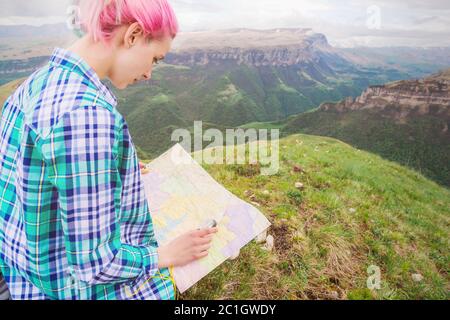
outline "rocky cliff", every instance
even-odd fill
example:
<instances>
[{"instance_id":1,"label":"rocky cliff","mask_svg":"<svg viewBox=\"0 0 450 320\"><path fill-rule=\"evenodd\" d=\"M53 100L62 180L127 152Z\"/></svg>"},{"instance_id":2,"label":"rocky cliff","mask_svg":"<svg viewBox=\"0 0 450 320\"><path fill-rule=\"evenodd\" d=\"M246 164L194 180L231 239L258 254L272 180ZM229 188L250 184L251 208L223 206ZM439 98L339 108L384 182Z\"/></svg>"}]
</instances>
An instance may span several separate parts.
<instances>
[{"instance_id":1,"label":"rocky cliff","mask_svg":"<svg viewBox=\"0 0 450 320\"><path fill-rule=\"evenodd\" d=\"M284 29L262 30L236 29L217 32L201 32L181 34L174 45L174 51L167 58L168 63L187 65L202 65L227 62L227 61L254 66L287 66L313 63L318 64L325 64L324 60L332 59L343 60L334 50L323 34L314 33L309 29Z\"/></svg>"},{"instance_id":2,"label":"rocky cliff","mask_svg":"<svg viewBox=\"0 0 450 320\"><path fill-rule=\"evenodd\" d=\"M423 115L428 114L444 116L450 118L450 69L423 79L403 81L399 81L380 86L372 86L367 89L356 99L348 98L338 103L325 103L321 105L320 110L341 112L364 109L382 111L400 120L412 114Z\"/></svg>"}]
</instances>

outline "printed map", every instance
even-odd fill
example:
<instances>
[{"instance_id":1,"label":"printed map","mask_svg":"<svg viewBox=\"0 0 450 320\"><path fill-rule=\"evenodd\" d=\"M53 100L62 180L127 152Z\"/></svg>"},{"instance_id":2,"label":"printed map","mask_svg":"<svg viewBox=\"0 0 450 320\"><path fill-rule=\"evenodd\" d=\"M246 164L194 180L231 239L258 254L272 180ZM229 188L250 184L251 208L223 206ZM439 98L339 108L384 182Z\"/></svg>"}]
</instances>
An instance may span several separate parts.
<instances>
[{"instance_id":1,"label":"printed map","mask_svg":"<svg viewBox=\"0 0 450 320\"><path fill-rule=\"evenodd\" d=\"M249 242L269 227L270 223L258 209L235 196L217 182L185 151L181 145L177 145L146 166L150 172L142 176L155 229L155 234L159 245L164 245L183 233L204 227L206 223L212 219L217 220L219 232L215 236L208 256L185 266L174 268L174 277L178 290L183 293L205 276L238 251Z\"/></svg>"}]
</instances>

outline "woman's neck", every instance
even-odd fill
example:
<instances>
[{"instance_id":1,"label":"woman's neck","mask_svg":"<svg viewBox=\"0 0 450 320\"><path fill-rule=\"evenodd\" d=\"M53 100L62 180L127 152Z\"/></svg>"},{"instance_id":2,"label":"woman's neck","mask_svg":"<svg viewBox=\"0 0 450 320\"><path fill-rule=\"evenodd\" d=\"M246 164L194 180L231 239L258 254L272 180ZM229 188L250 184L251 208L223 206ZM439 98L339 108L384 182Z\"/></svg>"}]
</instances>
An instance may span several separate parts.
<instances>
[{"instance_id":1,"label":"woman's neck","mask_svg":"<svg viewBox=\"0 0 450 320\"><path fill-rule=\"evenodd\" d=\"M78 40L67 49L81 57L96 73L100 79L107 78L110 74L114 59L114 47L106 44L100 41L96 42L89 36L85 36Z\"/></svg>"}]
</instances>

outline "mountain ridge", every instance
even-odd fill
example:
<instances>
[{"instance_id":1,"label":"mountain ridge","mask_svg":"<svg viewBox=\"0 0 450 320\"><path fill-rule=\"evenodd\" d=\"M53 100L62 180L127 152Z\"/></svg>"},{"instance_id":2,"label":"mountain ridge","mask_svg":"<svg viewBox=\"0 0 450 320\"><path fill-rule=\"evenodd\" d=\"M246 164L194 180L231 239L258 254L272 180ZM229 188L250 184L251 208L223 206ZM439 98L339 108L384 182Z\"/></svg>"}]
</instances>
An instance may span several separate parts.
<instances>
[{"instance_id":1,"label":"mountain ridge","mask_svg":"<svg viewBox=\"0 0 450 320\"><path fill-rule=\"evenodd\" d=\"M449 81L450 69L422 79L393 82L382 86L376 86L368 89L361 95L355 99L347 98L337 103L324 103L315 111L291 117L282 124L282 130L286 135L298 132L317 135L333 137L357 147L380 155L386 158L416 169L432 179L445 186L450 187L450 98Z\"/></svg>"},{"instance_id":2,"label":"mountain ridge","mask_svg":"<svg viewBox=\"0 0 450 320\"><path fill-rule=\"evenodd\" d=\"M389 83L385 85L381 85L371 86L355 99L350 97L338 103L325 103L320 106L318 110L342 112L358 110L375 109L392 113L397 119L402 121L412 114L422 115L431 114L446 117L450 119L450 68L433 75L422 79L408 80L403 80Z\"/></svg>"}]
</instances>

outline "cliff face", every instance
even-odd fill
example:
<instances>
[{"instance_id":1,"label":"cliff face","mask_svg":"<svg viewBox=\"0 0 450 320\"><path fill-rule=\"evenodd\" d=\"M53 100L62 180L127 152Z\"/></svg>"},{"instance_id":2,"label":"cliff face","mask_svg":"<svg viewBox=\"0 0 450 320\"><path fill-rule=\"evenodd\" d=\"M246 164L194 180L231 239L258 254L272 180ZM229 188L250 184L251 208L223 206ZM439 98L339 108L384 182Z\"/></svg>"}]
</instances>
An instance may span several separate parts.
<instances>
[{"instance_id":1,"label":"cliff face","mask_svg":"<svg viewBox=\"0 0 450 320\"><path fill-rule=\"evenodd\" d=\"M227 61L254 66L287 66L314 63L323 63L324 57L341 59L330 45L324 35L315 33L308 29L289 29L267 30L263 31L242 29L226 31L220 33L208 32L181 35L181 38L175 46L174 52L168 55L166 60L170 63L192 66L223 63Z\"/></svg>"},{"instance_id":2,"label":"cliff face","mask_svg":"<svg viewBox=\"0 0 450 320\"><path fill-rule=\"evenodd\" d=\"M412 114L421 115L429 114L442 116L450 118L450 69L430 77L418 80L400 81L381 86L373 86L366 89L357 99L348 98L338 103L325 103L321 105L320 110L329 111L344 112L354 110L377 110L401 120Z\"/></svg>"},{"instance_id":3,"label":"cliff face","mask_svg":"<svg viewBox=\"0 0 450 320\"><path fill-rule=\"evenodd\" d=\"M275 48L248 49L234 48L224 48L220 51L207 50L209 51L198 50L191 52L185 52L176 54L172 54L167 58L168 63L192 66L193 65L202 65L223 63L227 60L239 64L244 64L254 66L287 66L308 63L316 63L320 62L321 57L307 48L292 47L288 48L275 47Z\"/></svg>"}]
</instances>

